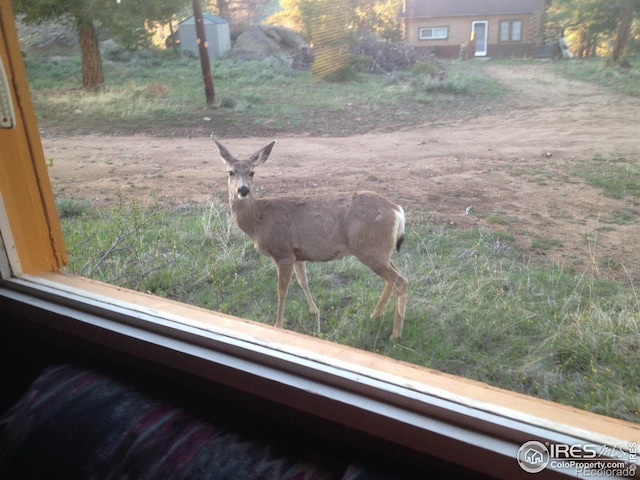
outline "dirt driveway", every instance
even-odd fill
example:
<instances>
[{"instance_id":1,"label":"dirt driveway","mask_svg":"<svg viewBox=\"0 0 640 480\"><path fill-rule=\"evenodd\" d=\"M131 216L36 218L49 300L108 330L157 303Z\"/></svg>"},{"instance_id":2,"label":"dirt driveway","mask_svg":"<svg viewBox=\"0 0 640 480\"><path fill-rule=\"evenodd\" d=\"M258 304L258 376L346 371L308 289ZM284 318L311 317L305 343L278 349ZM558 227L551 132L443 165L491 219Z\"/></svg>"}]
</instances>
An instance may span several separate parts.
<instances>
[{"instance_id":1,"label":"dirt driveway","mask_svg":"<svg viewBox=\"0 0 640 480\"><path fill-rule=\"evenodd\" d=\"M256 182L263 195L313 194L366 188L385 194L407 207L409 221L426 218L435 223L446 223L456 228L486 227L510 232L522 248L582 271L640 281L640 199L629 195L617 200L603 195L602 189L588 186L577 171L596 160L619 158L636 169L640 162L640 99L625 97L585 83L557 78L544 62L515 66L487 65L491 76L513 88L517 109L450 123L445 117L437 126L424 125L391 133L344 137L287 136L280 138L268 162L257 173ZM209 138L181 138L78 136L43 138L44 153L53 165L49 169L55 193L64 197L91 198L94 203L109 205L118 189L128 196L157 199L164 204L205 203L213 196L226 199L226 178L215 147ZM220 138L233 154L250 154L273 139L269 138Z\"/></svg>"}]
</instances>

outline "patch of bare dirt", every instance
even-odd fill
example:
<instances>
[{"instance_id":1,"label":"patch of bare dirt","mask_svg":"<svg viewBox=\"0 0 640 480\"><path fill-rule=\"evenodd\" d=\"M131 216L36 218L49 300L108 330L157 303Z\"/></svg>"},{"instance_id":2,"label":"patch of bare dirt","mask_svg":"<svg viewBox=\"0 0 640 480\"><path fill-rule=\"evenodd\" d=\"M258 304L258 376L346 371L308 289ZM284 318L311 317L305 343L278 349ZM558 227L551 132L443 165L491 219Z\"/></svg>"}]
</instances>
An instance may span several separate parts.
<instances>
[{"instance_id":1,"label":"patch of bare dirt","mask_svg":"<svg viewBox=\"0 0 640 480\"><path fill-rule=\"evenodd\" d=\"M618 200L604 196L600 189L588 186L576 173L577 167L598 157L620 156L637 165L640 151L639 133L640 99L621 96L590 84L555 77L545 62L515 66L487 65L492 76L513 88L517 108L468 120L456 120L436 126L422 126L389 133L340 137L291 136L280 138L268 162L258 172L256 181L263 195L315 194L360 189L376 190L404 205L411 220L425 217L460 228L485 227L509 231L523 248L530 248L535 238L546 240L551 247L532 251L581 270L625 278L640 279L640 254L639 199L629 196ZM128 196L144 199L155 198L165 204L204 203L212 197L226 198L226 177L213 142L208 138L183 138L77 136L43 138L44 154L53 161L50 173L56 195L89 198L102 205L112 202L118 189ZM235 154L250 154L273 139L269 138L226 138L220 140ZM626 223L612 221L618 212L625 212Z\"/></svg>"}]
</instances>

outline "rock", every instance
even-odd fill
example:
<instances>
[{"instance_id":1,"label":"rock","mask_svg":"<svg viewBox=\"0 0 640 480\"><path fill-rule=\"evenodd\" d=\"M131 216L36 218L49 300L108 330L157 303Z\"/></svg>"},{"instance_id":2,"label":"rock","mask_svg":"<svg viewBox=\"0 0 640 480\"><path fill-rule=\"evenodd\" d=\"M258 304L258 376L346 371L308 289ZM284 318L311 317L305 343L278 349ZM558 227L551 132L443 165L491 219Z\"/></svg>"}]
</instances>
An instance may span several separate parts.
<instances>
[{"instance_id":1,"label":"rock","mask_svg":"<svg viewBox=\"0 0 640 480\"><path fill-rule=\"evenodd\" d=\"M71 22L60 21L58 22L44 22L36 24L26 24L18 15L16 26L20 40L21 48L26 49L32 48L41 49L60 47L66 48L76 46L77 44L77 35L75 27Z\"/></svg>"},{"instance_id":2,"label":"rock","mask_svg":"<svg viewBox=\"0 0 640 480\"><path fill-rule=\"evenodd\" d=\"M247 28L238 36L233 46L232 51L233 55L264 57L265 56L274 56L282 58L295 68L308 68L313 61L313 57L311 49L302 39L298 34L284 27L276 26L261 25Z\"/></svg>"}]
</instances>

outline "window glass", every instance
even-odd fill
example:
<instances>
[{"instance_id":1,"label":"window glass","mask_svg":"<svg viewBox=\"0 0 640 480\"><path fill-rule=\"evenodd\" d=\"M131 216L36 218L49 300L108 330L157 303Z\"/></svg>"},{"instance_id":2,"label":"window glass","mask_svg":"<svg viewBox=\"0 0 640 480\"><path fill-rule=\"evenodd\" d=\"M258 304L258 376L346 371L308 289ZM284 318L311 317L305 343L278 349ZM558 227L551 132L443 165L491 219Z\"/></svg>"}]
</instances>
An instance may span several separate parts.
<instances>
[{"instance_id":1,"label":"window glass","mask_svg":"<svg viewBox=\"0 0 640 480\"><path fill-rule=\"evenodd\" d=\"M448 27L431 27L427 28L420 28L420 39L446 39L448 35Z\"/></svg>"},{"instance_id":2,"label":"window glass","mask_svg":"<svg viewBox=\"0 0 640 480\"><path fill-rule=\"evenodd\" d=\"M367 74L365 84L316 82L309 70L285 69L280 62L222 58L212 63L218 101L215 108L205 109L200 66L196 60L167 52L131 51L111 46L103 58L107 83L102 91L83 93L79 54L72 49L52 55L26 51L27 72L44 141L47 165L71 258L69 272L259 322L273 324L276 308L276 272L272 261L258 252L229 216L225 172L216 148L208 137L212 131L233 154L250 155L275 138L283 138L266 165L255 170L258 196L312 195L340 187L345 192L355 187L380 192L406 208L406 242L392 260L410 281L404 334L401 340L389 341L395 298L379 318L369 318L383 287L381 280L353 257L336 262L308 264L310 287L320 310L320 330L293 278L285 307L286 328L424 366L583 408L607 403L596 387L602 379L614 376L620 385L633 385L634 375L622 366L639 361L638 350L627 346L639 341L636 326L624 320L638 316L637 296L624 284L586 275L578 276L552 262L522 262L534 252L559 248L556 237L532 237L531 250L521 251L514 232L524 223L508 211L490 207L461 192L459 205L392 182L402 177L422 189L431 184L432 164L421 164L420 153L398 154L401 148L415 148L416 142L402 128L469 114L466 99L451 94L451 81L435 85L411 81L401 85ZM612 355L590 370L589 389L579 396L572 395L572 380L596 359L573 326L598 320L594 312L606 312L609 329L594 337L612 339L605 352ZM352 158L334 155L338 139L323 151L315 140L292 130L309 119L317 121L309 130L327 138L351 135ZM622 406L602 413L639 420L636 390L615 390ZM500 38L522 39L522 21L500 23ZM459 90L490 91L485 73L476 74ZM421 27L420 39L447 39L448 27ZM367 146L354 132L374 131L382 125L403 141L371 134ZM439 220L458 211L472 228L450 228ZM484 93L482 105L501 100L492 93ZM358 98L356 87L377 85ZM446 113L426 105L448 105ZM385 100L409 100L401 107ZM371 167L371 155L383 159ZM450 149L439 154L448 162ZM296 136L300 149L290 146ZM602 301L592 308L591 299Z\"/></svg>"},{"instance_id":3,"label":"window glass","mask_svg":"<svg viewBox=\"0 0 640 480\"><path fill-rule=\"evenodd\" d=\"M515 42L517 42L521 41L522 21L518 20L512 22L512 27L511 40Z\"/></svg>"},{"instance_id":4,"label":"window glass","mask_svg":"<svg viewBox=\"0 0 640 480\"><path fill-rule=\"evenodd\" d=\"M510 22L508 21L501 21L500 24L499 37L500 41L504 42L509 41L510 26Z\"/></svg>"}]
</instances>

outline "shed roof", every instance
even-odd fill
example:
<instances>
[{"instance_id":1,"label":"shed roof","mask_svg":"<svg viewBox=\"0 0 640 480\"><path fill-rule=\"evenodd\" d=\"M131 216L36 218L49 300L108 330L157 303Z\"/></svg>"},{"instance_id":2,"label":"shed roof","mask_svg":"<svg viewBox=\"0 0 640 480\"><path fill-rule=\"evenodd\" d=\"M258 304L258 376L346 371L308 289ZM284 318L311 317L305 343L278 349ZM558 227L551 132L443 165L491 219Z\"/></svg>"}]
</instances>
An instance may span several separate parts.
<instances>
[{"instance_id":1,"label":"shed roof","mask_svg":"<svg viewBox=\"0 0 640 480\"><path fill-rule=\"evenodd\" d=\"M204 12L202 16L204 24L217 24L228 23L228 21L221 17L216 16L212 14ZM195 24L194 16L191 16L178 24Z\"/></svg>"},{"instance_id":2,"label":"shed roof","mask_svg":"<svg viewBox=\"0 0 640 480\"><path fill-rule=\"evenodd\" d=\"M543 10L544 0L459 0L455 1L449 0L405 0L403 12L403 17L437 17L479 15L512 14L521 14L537 12Z\"/></svg>"}]
</instances>

